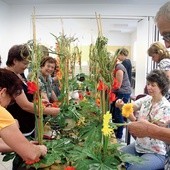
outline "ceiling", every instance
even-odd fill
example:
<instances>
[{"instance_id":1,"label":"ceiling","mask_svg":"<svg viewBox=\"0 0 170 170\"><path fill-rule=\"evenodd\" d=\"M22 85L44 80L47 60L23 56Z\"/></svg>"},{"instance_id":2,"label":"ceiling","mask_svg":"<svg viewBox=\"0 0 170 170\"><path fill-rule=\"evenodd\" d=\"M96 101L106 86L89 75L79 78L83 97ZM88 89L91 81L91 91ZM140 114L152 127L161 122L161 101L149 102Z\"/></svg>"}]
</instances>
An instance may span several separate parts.
<instances>
[{"instance_id":1,"label":"ceiling","mask_svg":"<svg viewBox=\"0 0 170 170\"><path fill-rule=\"evenodd\" d=\"M4 2L11 5L15 5L30 4L66 4L64 3L71 4L132 4L136 5L134 4L147 5L161 5L166 2L168 1L166 0L1 0Z\"/></svg>"},{"instance_id":2,"label":"ceiling","mask_svg":"<svg viewBox=\"0 0 170 170\"><path fill-rule=\"evenodd\" d=\"M0 0L8 4L9 5L23 5L42 4L109 4L115 4L140 5L161 5L168 1L166 0ZM107 29L108 32L116 32L129 33L133 32L136 28L137 27L137 23L139 19L134 19L118 18L120 19L106 18L107 19L102 18L102 24L105 30ZM89 26L89 23L86 23L85 20L80 19L82 20L78 23L80 23L83 25ZM70 18L65 18L68 19ZM109 27L109 31L108 29Z\"/></svg>"}]
</instances>

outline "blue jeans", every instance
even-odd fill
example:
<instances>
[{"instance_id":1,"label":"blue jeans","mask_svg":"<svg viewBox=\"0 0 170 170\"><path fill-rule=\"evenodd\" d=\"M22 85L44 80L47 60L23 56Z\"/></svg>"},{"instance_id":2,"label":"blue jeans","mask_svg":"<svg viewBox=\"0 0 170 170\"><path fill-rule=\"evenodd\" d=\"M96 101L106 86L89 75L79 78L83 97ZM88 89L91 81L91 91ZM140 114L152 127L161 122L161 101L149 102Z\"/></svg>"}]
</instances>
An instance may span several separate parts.
<instances>
[{"instance_id":1,"label":"blue jeans","mask_svg":"<svg viewBox=\"0 0 170 170\"><path fill-rule=\"evenodd\" d=\"M122 151L123 152L138 156L144 159L141 163L142 164L137 163L139 164L132 164L126 163L126 169L129 170L157 170L164 169L165 160L165 156L163 155L158 154L154 153L140 153L136 152L135 146L135 142L131 144L127 146L126 146L121 149Z\"/></svg>"},{"instance_id":2,"label":"blue jeans","mask_svg":"<svg viewBox=\"0 0 170 170\"><path fill-rule=\"evenodd\" d=\"M110 111L112 114L112 118L114 123L123 123L125 122L125 118L123 117L120 109L116 107L115 106L115 102L117 101L115 101L111 104L111 108ZM128 102L130 98L130 94L125 94L115 93L117 98L117 99L121 99L125 102L123 103L127 103ZM121 139L123 134L123 129L124 127L122 126L120 127L118 127L115 131L116 138L117 138Z\"/></svg>"}]
</instances>

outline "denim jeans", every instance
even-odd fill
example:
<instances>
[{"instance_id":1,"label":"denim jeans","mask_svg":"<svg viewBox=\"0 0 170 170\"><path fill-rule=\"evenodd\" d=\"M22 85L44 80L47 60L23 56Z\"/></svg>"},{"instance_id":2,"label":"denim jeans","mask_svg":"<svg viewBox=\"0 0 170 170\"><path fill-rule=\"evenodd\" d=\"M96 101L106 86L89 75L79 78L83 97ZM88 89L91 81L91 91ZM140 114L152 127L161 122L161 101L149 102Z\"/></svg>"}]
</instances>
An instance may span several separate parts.
<instances>
[{"instance_id":1,"label":"denim jeans","mask_svg":"<svg viewBox=\"0 0 170 170\"><path fill-rule=\"evenodd\" d=\"M122 148L122 152L129 153L133 155L139 156L140 157L144 159L139 165L139 163L137 164L132 164L126 163L126 169L129 170L163 170L164 168L165 160L165 156L163 155L158 154L154 153L140 153L136 152L135 146L135 142L131 144Z\"/></svg>"},{"instance_id":2,"label":"denim jeans","mask_svg":"<svg viewBox=\"0 0 170 170\"><path fill-rule=\"evenodd\" d=\"M116 107L115 106L115 102L117 101L115 101L111 104L111 108L110 111L112 114L112 118L114 123L123 123L125 122L125 118L123 117L120 109ZM115 93L117 98L117 99L121 99L125 102L123 103L127 103L128 102L130 98L130 94L125 94ZM121 139L123 134L123 129L124 127L122 126L120 127L119 127L115 130L115 134L116 138Z\"/></svg>"}]
</instances>

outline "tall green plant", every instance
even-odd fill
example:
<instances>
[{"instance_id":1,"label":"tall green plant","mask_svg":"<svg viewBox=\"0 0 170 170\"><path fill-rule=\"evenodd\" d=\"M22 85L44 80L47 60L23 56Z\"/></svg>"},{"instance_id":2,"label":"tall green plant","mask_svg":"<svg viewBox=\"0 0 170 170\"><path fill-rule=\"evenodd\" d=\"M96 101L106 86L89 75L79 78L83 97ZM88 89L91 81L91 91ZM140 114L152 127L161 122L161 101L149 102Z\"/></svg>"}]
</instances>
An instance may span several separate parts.
<instances>
[{"instance_id":1,"label":"tall green plant","mask_svg":"<svg viewBox=\"0 0 170 170\"><path fill-rule=\"evenodd\" d=\"M37 44L36 39L36 32L35 15L35 11L34 9L34 13L32 17L33 29L33 42L28 42L29 48L30 46L31 56L31 67L32 69L30 79L33 82L37 85L37 90L34 94L34 106L36 122L36 135L38 139L38 143L41 144L43 143L43 109L42 100L39 87L39 74L40 64L42 57L42 51L39 45Z\"/></svg>"},{"instance_id":2,"label":"tall green plant","mask_svg":"<svg viewBox=\"0 0 170 170\"><path fill-rule=\"evenodd\" d=\"M59 37L58 37L51 33L55 38L58 46L58 55L60 59L60 67L62 74L62 78L61 83L62 85L61 92L63 96L63 102L68 105L69 103L69 83L68 85L69 77L69 70L70 66L69 64L71 63L69 63L71 56L71 43L75 41L76 39L73 37L66 37L66 34L65 36L63 32Z\"/></svg>"}]
</instances>

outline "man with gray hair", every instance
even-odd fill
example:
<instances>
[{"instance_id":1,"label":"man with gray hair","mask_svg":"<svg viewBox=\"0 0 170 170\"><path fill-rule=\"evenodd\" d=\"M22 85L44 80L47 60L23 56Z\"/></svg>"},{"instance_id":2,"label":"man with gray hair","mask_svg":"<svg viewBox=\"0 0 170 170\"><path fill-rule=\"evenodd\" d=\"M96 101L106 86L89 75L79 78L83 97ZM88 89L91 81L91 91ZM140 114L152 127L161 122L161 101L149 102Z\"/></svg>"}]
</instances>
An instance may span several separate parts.
<instances>
[{"instance_id":1,"label":"man with gray hair","mask_svg":"<svg viewBox=\"0 0 170 170\"><path fill-rule=\"evenodd\" d=\"M169 1L166 3L160 8L155 17L155 22L161 35L163 36L163 38L166 48L170 48L170 1Z\"/></svg>"},{"instance_id":2,"label":"man with gray hair","mask_svg":"<svg viewBox=\"0 0 170 170\"><path fill-rule=\"evenodd\" d=\"M167 143L167 159L165 163L165 170L170 170L170 130L168 127L164 127L158 126L149 122L145 120L140 120L129 124L128 127L129 131L131 134L140 138L146 137L150 137L152 138L161 140ZM155 22L161 35L162 35L166 48L170 48L170 1L169 1L162 6L161 6L155 17ZM170 120L167 120L167 125L170 124Z\"/></svg>"}]
</instances>

